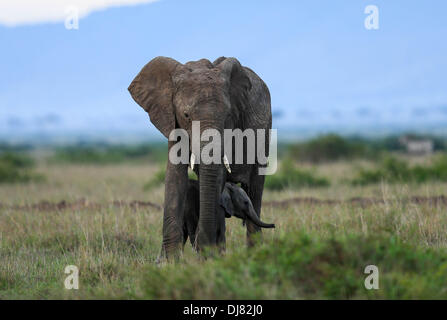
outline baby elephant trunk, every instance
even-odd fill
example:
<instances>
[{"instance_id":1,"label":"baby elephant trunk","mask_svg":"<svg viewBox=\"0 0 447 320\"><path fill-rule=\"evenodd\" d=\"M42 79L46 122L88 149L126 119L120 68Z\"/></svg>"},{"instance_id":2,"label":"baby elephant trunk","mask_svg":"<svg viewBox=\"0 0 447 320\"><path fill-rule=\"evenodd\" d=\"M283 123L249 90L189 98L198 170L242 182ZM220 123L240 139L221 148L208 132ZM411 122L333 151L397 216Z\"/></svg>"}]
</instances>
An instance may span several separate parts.
<instances>
[{"instance_id":1,"label":"baby elephant trunk","mask_svg":"<svg viewBox=\"0 0 447 320\"><path fill-rule=\"evenodd\" d=\"M246 214L248 219L252 222L259 227L264 228L275 228L275 225L273 224L269 224L265 223L262 221L260 219L257 215L251 203L250 204L249 209L248 209Z\"/></svg>"}]
</instances>

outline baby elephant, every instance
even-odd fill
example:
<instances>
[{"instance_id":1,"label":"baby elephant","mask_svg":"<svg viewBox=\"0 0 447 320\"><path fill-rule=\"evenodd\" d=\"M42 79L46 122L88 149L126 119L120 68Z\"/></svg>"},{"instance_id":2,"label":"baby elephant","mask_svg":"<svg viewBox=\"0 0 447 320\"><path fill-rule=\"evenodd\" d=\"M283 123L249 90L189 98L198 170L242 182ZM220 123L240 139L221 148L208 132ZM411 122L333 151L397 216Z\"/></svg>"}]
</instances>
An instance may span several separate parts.
<instances>
[{"instance_id":1,"label":"baby elephant","mask_svg":"<svg viewBox=\"0 0 447 320\"><path fill-rule=\"evenodd\" d=\"M243 189L237 185L229 182L227 182L222 192L219 202L216 219L217 227L217 237L216 242L223 249L225 245L225 218L229 218L232 216L242 219L244 222L248 219L256 225L263 228L274 228L275 224L267 224L260 220L253 207L251 200ZM183 244L186 243L188 236L193 247L195 242L196 231L199 219L199 181L190 179L188 189L185 206L184 223L184 239Z\"/></svg>"}]
</instances>

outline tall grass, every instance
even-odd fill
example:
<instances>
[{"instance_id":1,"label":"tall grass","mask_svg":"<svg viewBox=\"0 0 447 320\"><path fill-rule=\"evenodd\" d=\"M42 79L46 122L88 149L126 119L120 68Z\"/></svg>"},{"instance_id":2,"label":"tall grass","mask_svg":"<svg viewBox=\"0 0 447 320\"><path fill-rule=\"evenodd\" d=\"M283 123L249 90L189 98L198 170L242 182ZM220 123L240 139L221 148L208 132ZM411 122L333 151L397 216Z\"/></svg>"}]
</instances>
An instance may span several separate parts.
<instances>
[{"instance_id":1,"label":"tall grass","mask_svg":"<svg viewBox=\"0 0 447 320\"><path fill-rule=\"evenodd\" d=\"M263 231L263 242L251 249L246 248L245 228L235 219L227 219L227 252L225 256L203 261L186 245L183 257L178 264L155 265L162 239L162 211L152 206L138 207L138 201L149 201L162 206L165 170L157 163L146 163L146 156L137 153L128 160L109 162L107 166L91 162L34 163L29 157L2 154L0 162L21 173L43 172L48 179L41 184L5 183L0 185L0 299L23 298L49 299L54 298L120 298L143 299L153 298L236 299L291 299L394 298L445 299L447 278L447 210L444 202L408 202L408 195L438 196L445 193L447 179L445 158L439 157L428 163L414 165L399 158L387 158L377 164L368 162L372 169L362 169L373 177L354 186L334 177L336 168L342 168L340 175L348 181L359 178L351 161L322 163L310 170L299 169L289 160L284 161L275 175L266 177L262 218L276 224L276 229ZM351 197L381 197L381 202L350 202L286 201L278 206L280 200L307 196L319 199L347 199ZM77 265L80 271L80 290L64 290L65 269L66 265ZM366 290L364 286L364 268L370 264L376 265L380 271L379 290ZM68 206L64 209L39 208L30 204L65 200L69 203L81 198L97 206ZM121 207L112 204L123 199ZM144 191L142 186L149 181L149 186ZM135 199L137 204L127 205Z\"/></svg>"},{"instance_id":2,"label":"tall grass","mask_svg":"<svg viewBox=\"0 0 447 320\"><path fill-rule=\"evenodd\" d=\"M393 189L382 186L384 203L375 203L364 207L346 202L331 205L306 202L277 206L265 202L262 211L262 219L276 223L275 230L263 230L263 243L250 250L245 247L245 230L237 219L227 219L227 254L223 257L201 261L187 244L180 264L156 266L155 261L160 251L163 212L157 208L125 205L117 207L110 204L117 200L140 200L163 204L163 184L145 193L141 187L152 172L157 172L158 165L133 164L104 166L61 165L37 168L49 178L42 185L28 184L0 184L0 298L68 298L220 298L280 298L289 299L314 298L445 298L445 251L447 247L447 214L443 203L410 203L405 200L409 193L438 194L445 189L445 184L432 184L415 189L400 185ZM303 187L298 193L322 199L328 197L341 198L347 195L363 196L368 192L381 192L375 187L333 185L323 189ZM14 205L45 200L56 201L82 198L99 206L48 210ZM380 290L365 290L363 283L366 276L363 272L367 264L377 265L380 273ZM80 267L80 290L64 290L65 268L68 264ZM264 199L290 198L293 191L272 192L267 188Z\"/></svg>"}]
</instances>

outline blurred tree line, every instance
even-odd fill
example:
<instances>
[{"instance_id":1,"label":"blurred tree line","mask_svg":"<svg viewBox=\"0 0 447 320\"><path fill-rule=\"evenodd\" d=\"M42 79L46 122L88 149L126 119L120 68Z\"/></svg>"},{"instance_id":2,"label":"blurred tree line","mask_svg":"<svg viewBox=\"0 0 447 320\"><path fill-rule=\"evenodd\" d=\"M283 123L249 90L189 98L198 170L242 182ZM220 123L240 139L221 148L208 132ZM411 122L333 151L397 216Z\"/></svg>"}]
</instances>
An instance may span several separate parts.
<instances>
[{"instance_id":1,"label":"blurred tree line","mask_svg":"<svg viewBox=\"0 0 447 320\"><path fill-rule=\"evenodd\" d=\"M400 136L396 135L387 137L370 139L356 136L346 138L336 134L327 134L299 143L290 144L286 154L297 161L317 163L358 158L363 158L375 160L381 158L385 153L394 152L405 152L406 148L400 141ZM446 142L443 138L426 135L422 135L408 134L407 137L418 139L428 139L433 141L434 151L446 151Z\"/></svg>"}]
</instances>

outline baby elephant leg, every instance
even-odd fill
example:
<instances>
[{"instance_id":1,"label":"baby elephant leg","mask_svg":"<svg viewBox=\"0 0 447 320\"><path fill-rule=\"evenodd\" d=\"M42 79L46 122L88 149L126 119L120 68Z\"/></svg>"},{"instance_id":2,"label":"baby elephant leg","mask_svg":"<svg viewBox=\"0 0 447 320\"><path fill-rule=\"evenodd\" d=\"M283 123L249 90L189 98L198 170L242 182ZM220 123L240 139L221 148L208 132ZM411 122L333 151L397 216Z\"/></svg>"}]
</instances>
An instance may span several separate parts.
<instances>
[{"instance_id":1,"label":"baby elephant leg","mask_svg":"<svg viewBox=\"0 0 447 320\"><path fill-rule=\"evenodd\" d=\"M195 243L196 231L198 225L200 208L199 203L199 182L196 180L189 180L189 181L186 199L184 217L184 227L183 225L184 233L184 245L188 238L189 237L191 245L194 247Z\"/></svg>"},{"instance_id":2,"label":"baby elephant leg","mask_svg":"<svg viewBox=\"0 0 447 320\"><path fill-rule=\"evenodd\" d=\"M225 252L226 246L226 239L225 234L226 230L225 219L225 213L224 209L220 206L218 206L217 213L217 217L216 221L217 225L217 244L221 253Z\"/></svg>"}]
</instances>

